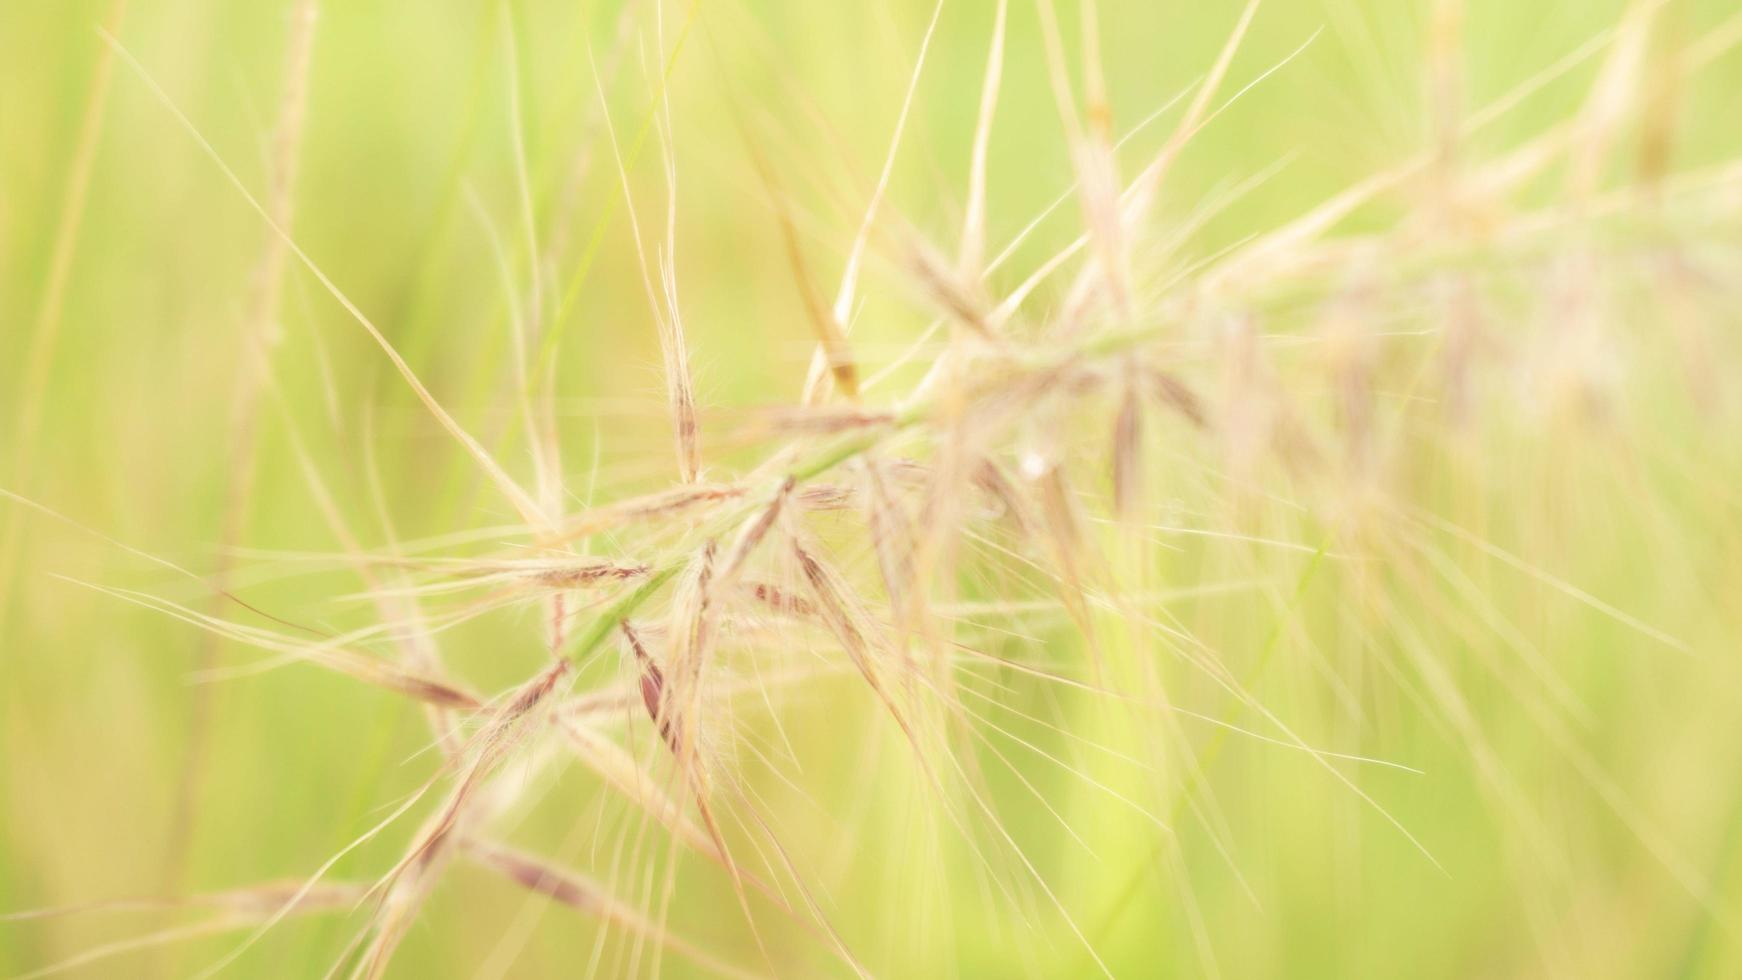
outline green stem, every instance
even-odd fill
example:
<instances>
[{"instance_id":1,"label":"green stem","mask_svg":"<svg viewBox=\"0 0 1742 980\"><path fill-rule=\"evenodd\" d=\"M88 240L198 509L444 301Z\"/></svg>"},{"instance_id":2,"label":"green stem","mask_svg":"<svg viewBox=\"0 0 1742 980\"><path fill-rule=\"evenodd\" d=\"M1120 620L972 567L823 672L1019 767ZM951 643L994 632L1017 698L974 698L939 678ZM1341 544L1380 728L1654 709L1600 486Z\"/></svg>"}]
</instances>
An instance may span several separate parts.
<instances>
[{"instance_id":1,"label":"green stem","mask_svg":"<svg viewBox=\"0 0 1742 980\"><path fill-rule=\"evenodd\" d=\"M681 564L674 564L652 571L645 580L633 590L616 601L576 636L565 656L577 666L581 666L604 642L615 628L649 599L681 569Z\"/></svg>"}]
</instances>

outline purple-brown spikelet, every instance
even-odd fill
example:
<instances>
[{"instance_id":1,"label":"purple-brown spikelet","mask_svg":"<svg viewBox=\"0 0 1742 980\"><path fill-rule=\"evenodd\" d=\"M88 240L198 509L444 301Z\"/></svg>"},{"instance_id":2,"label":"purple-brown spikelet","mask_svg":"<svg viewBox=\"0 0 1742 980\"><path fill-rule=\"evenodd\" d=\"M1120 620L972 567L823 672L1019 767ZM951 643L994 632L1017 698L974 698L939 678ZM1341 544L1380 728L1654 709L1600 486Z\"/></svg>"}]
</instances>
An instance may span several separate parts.
<instances>
[{"instance_id":1,"label":"purple-brown spikelet","mask_svg":"<svg viewBox=\"0 0 1742 980\"><path fill-rule=\"evenodd\" d=\"M798 596L771 583L757 582L748 584L748 593L759 602L782 615L798 618L808 618L816 615L814 604L802 596Z\"/></svg>"},{"instance_id":2,"label":"purple-brown spikelet","mask_svg":"<svg viewBox=\"0 0 1742 980\"><path fill-rule=\"evenodd\" d=\"M406 674L398 674L382 685L410 696L433 706L463 710L475 710L480 706L476 697L448 684Z\"/></svg>"},{"instance_id":3,"label":"purple-brown spikelet","mask_svg":"<svg viewBox=\"0 0 1742 980\"><path fill-rule=\"evenodd\" d=\"M572 667L561 659L517 689L505 704L493 712L487 724L466 743L462 769L445 803L424 824L401 859L375 886L381 895L364 946L350 975L355 980L376 980L385 973L394 954L455 851L456 843L465 836L473 815L471 806L497 768L532 734L531 716L551 700L550 695Z\"/></svg>"},{"instance_id":4,"label":"purple-brown spikelet","mask_svg":"<svg viewBox=\"0 0 1742 980\"><path fill-rule=\"evenodd\" d=\"M647 564L603 561L584 561L580 562L566 562L557 566L528 573L530 578L539 585L552 588L564 589L606 581L624 581L645 576L649 570Z\"/></svg>"},{"instance_id":5,"label":"purple-brown spikelet","mask_svg":"<svg viewBox=\"0 0 1742 980\"><path fill-rule=\"evenodd\" d=\"M742 486L700 483L654 492L573 515L566 519L549 543L555 544L591 537L628 526L664 520L721 502L740 498L750 491Z\"/></svg>"},{"instance_id":6,"label":"purple-brown spikelet","mask_svg":"<svg viewBox=\"0 0 1742 980\"><path fill-rule=\"evenodd\" d=\"M792 496L796 481L788 475L781 483L768 504L742 524L721 566L716 585L722 591L730 589L735 583L754 552L780 518L787 502Z\"/></svg>"},{"instance_id":7,"label":"purple-brown spikelet","mask_svg":"<svg viewBox=\"0 0 1742 980\"><path fill-rule=\"evenodd\" d=\"M1085 561L1089 546L1082 533L1074 494L1060 465L1055 464L1045 468L1034 480L1042 535L1048 544L1060 595L1091 651L1096 649L1093 637L1085 571L1095 565Z\"/></svg>"},{"instance_id":8,"label":"purple-brown spikelet","mask_svg":"<svg viewBox=\"0 0 1742 980\"><path fill-rule=\"evenodd\" d=\"M858 506L856 490L851 486L831 484L805 486L794 494L794 499L798 505L809 511L828 511L851 510Z\"/></svg>"},{"instance_id":9,"label":"purple-brown spikelet","mask_svg":"<svg viewBox=\"0 0 1742 980\"><path fill-rule=\"evenodd\" d=\"M789 435L827 435L858 430L875 429L893 425L896 414L888 411L865 410L850 406L845 407L811 406L798 408L778 409L762 413L767 429L774 434Z\"/></svg>"},{"instance_id":10,"label":"purple-brown spikelet","mask_svg":"<svg viewBox=\"0 0 1742 980\"><path fill-rule=\"evenodd\" d=\"M1149 367L1142 371L1148 390L1158 403L1181 416L1198 430L1209 427L1209 417L1202 398L1182 379L1176 374L1159 368Z\"/></svg>"},{"instance_id":11,"label":"purple-brown spikelet","mask_svg":"<svg viewBox=\"0 0 1742 980\"><path fill-rule=\"evenodd\" d=\"M886 667L879 664L867 624L858 613L858 604L851 598L839 576L802 544L797 536L790 536L790 547L816 603L817 616L835 637L851 663L918 751L920 745L907 713L895 699L886 679Z\"/></svg>"},{"instance_id":12,"label":"purple-brown spikelet","mask_svg":"<svg viewBox=\"0 0 1742 980\"><path fill-rule=\"evenodd\" d=\"M1000 515L1013 525L1019 536L1026 537L1031 536L1036 526L1027 501L1019 492L1016 486L995 461L990 459L983 459L974 472L974 484L992 500L998 504Z\"/></svg>"},{"instance_id":13,"label":"purple-brown spikelet","mask_svg":"<svg viewBox=\"0 0 1742 980\"><path fill-rule=\"evenodd\" d=\"M1141 485L1142 422L1140 397L1135 379L1128 378L1122 386L1122 392L1113 427L1111 455L1113 511L1122 520L1131 520L1136 516Z\"/></svg>"},{"instance_id":14,"label":"purple-brown spikelet","mask_svg":"<svg viewBox=\"0 0 1742 980\"><path fill-rule=\"evenodd\" d=\"M678 722L671 707L667 702L664 673L649 655L638 631L627 619L620 623L620 628L637 664L639 675L638 684L643 705L650 720L654 722L662 738L674 755L681 751L676 726Z\"/></svg>"},{"instance_id":15,"label":"purple-brown spikelet","mask_svg":"<svg viewBox=\"0 0 1742 980\"><path fill-rule=\"evenodd\" d=\"M891 611L897 623L905 623L909 614L909 592L914 572L910 546L914 536L909 521L899 502L892 495L882 472L880 460L869 456L862 467L866 488L866 525L875 553Z\"/></svg>"},{"instance_id":16,"label":"purple-brown spikelet","mask_svg":"<svg viewBox=\"0 0 1742 980\"><path fill-rule=\"evenodd\" d=\"M667 619L668 635L668 661L688 697L693 696L702 678L714 634L712 589L718 548L711 537L694 552L676 583Z\"/></svg>"},{"instance_id":17,"label":"purple-brown spikelet","mask_svg":"<svg viewBox=\"0 0 1742 980\"><path fill-rule=\"evenodd\" d=\"M919 282L930 298L960 326L979 338L991 339L992 332L983 303L949 266L946 260L927 244L921 243L913 249L913 266Z\"/></svg>"},{"instance_id":18,"label":"purple-brown spikelet","mask_svg":"<svg viewBox=\"0 0 1742 980\"><path fill-rule=\"evenodd\" d=\"M466 852L478 862L499 872L526 889L588 915L599 917L662 945L716 975L735 977L754 976L712 955L694 942L681 938L665 927L614 898L603 886L574 871L557 867L548 861L498 844L475 840L467 843Z\"/></svg>"}]
</instances>

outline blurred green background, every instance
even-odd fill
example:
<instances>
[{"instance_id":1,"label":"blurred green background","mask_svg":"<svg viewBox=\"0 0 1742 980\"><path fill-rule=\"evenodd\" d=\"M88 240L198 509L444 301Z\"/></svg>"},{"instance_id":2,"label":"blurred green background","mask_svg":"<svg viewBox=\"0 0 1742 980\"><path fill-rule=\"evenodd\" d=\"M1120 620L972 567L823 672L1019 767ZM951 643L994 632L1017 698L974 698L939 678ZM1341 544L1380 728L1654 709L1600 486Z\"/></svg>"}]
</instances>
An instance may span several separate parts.
<instances>
[{"instance_id":1,"label":"blurred green background","mask_svg":"<svg viewBox=\"0 0 1742 980\"><path fill-rule=\"evenodd\" d=\"M1007 772L987 777L1005 822L1117 975L1205 976L1207 946L1224 977L1724 977L1742 974L1742 663L1742 450L1735 395L1735 282L1709 318L1718 401L1694 399L1671 344L1672 297L1646 290L1614 315L1628 335L1619 409L1601 425L1543 421L1495 384L1473 430L1456 439L1416 422L1397 382L1399 462L1384 491L1418 517L1347 539L1313 506L1244 515L1186 432L1160 492L1177 523L1287 543L1179 534L1157 568L1170 613L1308 741L1420 768L1339 767L1439 860L1437 867L1346 784L1297 751L1180 721L1202 769L1166 773L1190 789L1155 806L1178 838L1031 754L1022 770L1092 847L1080 848ZM772 160L822 280L834 281L888 143L931 4L603 3L322 2L292 219L295 241L390 338L441 401L520 477L530 472L509 389L507 307L489 236L523 258L506 24L513 24L530 196L564 286L580 283L556 362L565 477L576 506L652 489L672 479L659 355L595 89L599 71L619 143L629 152L677 37L669 82L679 194L676 266L716 473L759 458L722 435L746 410L796 400L812 342L745 134ZM371 456L399 538L422 538L516 519L407 390L380 352L303 268L287 267L257 448L240 460L229 428L252 282L269 236L259 218L127 64L112 63L81 222L68 238L63 214L113 12L109 2L3 0L0 35L0 485L128 544L206 573L221 566L225 507L241 470L256 467L233 574L251 603L339 628L370 621L348 572L285 557L340 548L296 464L292 424L366 546L387 539L369 491ZM304 666L209 685L212 735L196 800L178 827L177 786L188 756L201 632L66 580L150 590L204 609L189 583L67 524L8 502L0 617L0 912L225 887L306 875L433 771L415 706ZM850 945L885 976L1086 976L1094 965L1044 898L1007 902L951 834L871 703L843 680L782 707L811 803L772 777L758 780ZM1229 93L1315 40L1196 137L1166 181L1158 226L1285 158L1287 165L1192 236L1188 255L1210 256L1431 145L1426 93L1431 4L1388 0L1269 0L1231 66ZM266 193L292 4L133 0L116 36L254 193ZM576 976L588 969L598 926L463 865L448 875L394 963L395 977ZM889 207L936 242L957 235L993 4L951 1L942 12L888 196ZM1013 3L1003 97L990 145L990 239L998 249L1072 182L1034 8ZM1104 2L1098 12L1114 128L1122 132L1205 73L1236 19L1239 4ZM1471 0L1464 20L1463 95L1480 107L1621 22L1622 2ZM567 770L512 836L604 876L636 828L581 770ZM1707 168L1742 151L1742 56L1721 55L1675 93L1673 169ZM174 921L161 913L102 913L0 925L0 973L23 973ZM537 615L500 613L443 634L447 658L484 691L517 683L541 663ZM870 367L889 361L927 324L895 255L875 254L854 342ZM759 962L722 877L703 862L684 864L672 926L742 965ZM362 920L286 922L229 971L236 976L321 976ZM1515 147L1582 104L1601 57L1572 69L1472 141L1472 157ZM1002 696L1109 745L1140 744L1096 703L1016 681ZM92 965L76 976L186 975L233 946L210 937ZM1734 10L1731 0L1669 0L1655 25L1653 56L1702 40ZM627 163L645 238L656 240L665 204L657 134ZM1046 221L994 283L1007 290L1081 228L1072 206ZM1177 704L1242 727L1263 727L1255 713L1189 673L1172 690ZM1134 793L1148 781L1041 726L1003 720ZM1276 368L1311 406L1331 399L1306 346L1276 343ZM831 970L818 946L768 917L792 976ZM345 858L340 877L380 873L410 826ZM1732 272L1741 243L1734 213L1695 230ZM1413 207L1401 194L1356 215L1351 228L1389 228ZM1130 174L1167 138L1167 120L1134 138L1121 157ZM1058 616L1028 624L1062 660L1077 640ZM61 310L44 314L60 240L70 256ZM1495 324L1504 346L1555 316L1540 310ZM1599 604L1679 640L1660 643ZM1060 14L1075 52L1076 6ZM220 665L256 657L224 644Z\"/></svg>"}]
</instances>

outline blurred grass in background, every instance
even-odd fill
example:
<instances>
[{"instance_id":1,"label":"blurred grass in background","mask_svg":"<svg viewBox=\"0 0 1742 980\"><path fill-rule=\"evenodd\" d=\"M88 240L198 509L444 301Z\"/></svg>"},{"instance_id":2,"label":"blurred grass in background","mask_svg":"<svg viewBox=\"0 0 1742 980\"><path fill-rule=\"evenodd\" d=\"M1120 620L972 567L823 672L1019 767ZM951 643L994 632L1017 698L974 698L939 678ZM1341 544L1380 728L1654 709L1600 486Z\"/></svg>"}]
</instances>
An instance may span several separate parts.
<instances>
[{"instance_id":1,"label":"blurred grass in background","mask_svg":"<svg viewBox=\"0 0 1742 980\"><path fill-rule=\"evenodd\" d=\"M1177 829L1181 867L1169 867L1153 823L1029 756L1023 770L1093 848L1080 848L1018 782L988 761L988 794L1104 960L1120 976L1203 975L1207 946L1225 977L1737 976L1742 918L1742 517L1736 283L1726 283L1703 358L1713 391L1688 380L1672 295L1619 289L1615 402L1594 418L1557 416L1498 381L1479 388L1479 418L1457 434L1427 422L1402 386L1382 394L1400 457L1383 493L1411 518L1348 537L1281 481L1247 502L1185 458L1161 481L1158 522L1203 530L1169 537L1155 579L1184 593L1167 610L1308 741L1422 769L1344 768L1442 867L1303 753L1184 721L1202 771L1171 773L1218 810L1229 855L1186 809L1159 814ZM754 409L797 399L813 342L736 111L806 218L801 231L825 280L837 274L889 140L931 4L667 3L659 42L653 4L373 2L321 4L295 196L294 239L387 335L452 413L518 475L529 470L509 391L506 296L490 245L492 227L520 257L506 21L513 24L532 207L543 224L575 205L559 284L577 289L556 357L565 482L580 506L666 485L672 472L659 357L609 144L596 116L595 59L620 145L629 151L677 37L669 82L680 193L676 267L710 437ZM386 539L368 488L372 453L397 536L408 540L515 521L364 335L303 268L287 268L272 373L253 465L234 458L229 421L251 282L269 233L135 72L114 64L53 342L42 342L43 304L111 3L0 3L0 485L138 548L205 572L219 566L225 504L240 465L258 466L234 574L250 603L342 630L370 621L341 566L283 576L281 556L339 549L299 470L288 424L307 442L345 517L373 547ZM199 630L68 582L66 577L208 602L184 581L56 520L7 503L12 538L0 572L0 911L306 876L433 771L416 706L302 666L228 679L211 688L211 743L188 827L172 827L190 736ZM813 805L773 778L758 782L796 852L812 856L833 919L872 971L888 976L1086 975L1094 964L1046 902L1011 910L967 851L927 849L927 793L864 698L833 681L782 710ZM1427 69L1432 4L1386 0L1271 0L1232 64L1228 93L1313 42L1195 138L1168 177L1156 222L1164 229L1231 185L1284 164L1193 235L1187 253L1208 258L1433 145ZM292 5L133 0L116 35L256 194L265 189ZM467 977L513 953L513 976L576 976L592 954L597 925L473 868L456 868L407 939L393 976ZM993 5L951 2L943 9L887 200L940 242L956 235ZM1016 3L991 159L989 240L999 249L1073 180L1032 6ZM1239 12L1235 3L1102 3L1099 16L1114 130L1122 132L1207 72ZM1622 21L1622 2L1470 0L1461 62L1466 105L1484 106ZM1711 167L1742 152L1742 56L1724 54L1669 95L1674 172ZM583 771L570 770L514 835L595 869L634 836ZM490 615L442 635L454 672L496 691L536 671L543 654L534 613ZM165 923L148 913L0 923L0 972L21 973ZM758 962L724 877L686 865L670 916L673 926L741 964ZM875 260L853 341L868 367L891 361L928 322L888 257ZM237 976L320 976L355 926L314 918L283 924L232 969ZM1602 60L1594 57L1552 82L1470 142L1472 158L1513 148L1579 109ZM1304 319L1263 323L1278 373L1308 405L1331 401ZM1670 0L1658 15L1648 59L1696 44L1733 12L1731 0ZM1092 699L1021 685L1010 697L1119 746L1134 742ZM192 973L234 944L203 939L91 967L88 976ZM1073 206L1041 225L995 282L1004 291L1081 231ZM1170 691L1175 704L1244 727L1262 727L1253 710L1189 678ZM658 220L664 189L655 136L628 166L644 223ZM1735 214L1692 216L1702 243L1733 272L1742 236ZM344 858L339 876L378 874L404 844L405 828ZM1404 192L1351 215L1348 232L1391 227L1420 203ZM710 467L728 471L760 457L722 436L705 443ZM1501 316L1490 326L1501 349L1526 348L1537 330ZM1121 153L1132 172L1167 138L1165 119ZM1055 651L1080 641L1058 616L1028 625ZM1629 127L1608 176L1630 177L1643 131ZM1519 209L1557 195L1547 178L1512 199ZM1032 723L1024 734L1069 755L1069 741ZM1568 724L1538 723L1556 685ZM1403 310L1395 330L1432 330L1431 318ZM873 393L888 398L919 377L911 368ZM33 395L28 362L40 348L47 370ZM1552 323L1555 296L1521 301ZM180 870L164 869L181 833L189 846ZM1665 233L1619 223L1617 241ZM39 394L40 430L19 431ZM1559 680L1529 674L1539 654Z\"/></svg>"}]
</instances>

